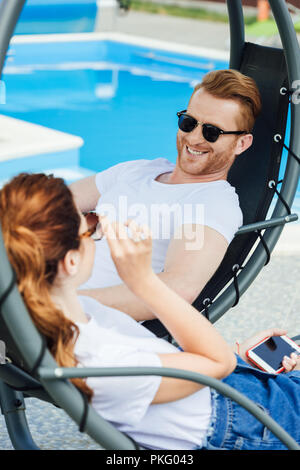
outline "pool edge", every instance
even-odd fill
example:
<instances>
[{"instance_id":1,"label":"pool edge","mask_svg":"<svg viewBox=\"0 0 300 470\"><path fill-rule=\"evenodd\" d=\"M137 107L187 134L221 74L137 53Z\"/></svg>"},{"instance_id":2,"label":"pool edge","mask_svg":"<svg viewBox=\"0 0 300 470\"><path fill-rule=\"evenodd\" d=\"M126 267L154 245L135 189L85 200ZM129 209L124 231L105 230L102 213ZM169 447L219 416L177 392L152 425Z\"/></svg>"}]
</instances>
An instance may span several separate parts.
<instances>
[{"instance_id":1,"label":"pool edge","mask_svg":"<svg viewBox=\"0 0 300 470\"><path fill-rule=\"evenodd\" d=\"M138 36L114 32L90 32L86 33L74 33L52 34L22 35L14 35L10 44L42 43L57 42L99 41L104 40L116 41L139 46L152 47L152 48L202 57L219 60L229 61L229 51L225 51L208 48L204 48L188 45L184 45L177 43L159 40Z\"/></svg>"}]
</instances>

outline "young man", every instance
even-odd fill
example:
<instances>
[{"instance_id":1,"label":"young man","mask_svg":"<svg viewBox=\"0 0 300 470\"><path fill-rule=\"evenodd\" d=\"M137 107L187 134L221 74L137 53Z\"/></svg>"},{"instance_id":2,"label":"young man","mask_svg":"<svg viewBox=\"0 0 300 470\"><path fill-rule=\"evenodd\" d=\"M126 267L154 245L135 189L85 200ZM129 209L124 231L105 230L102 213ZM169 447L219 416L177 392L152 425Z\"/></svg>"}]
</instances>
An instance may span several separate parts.
<instances>
[{"instance_id":1,"label":"young man","mask_svg":"<svg viewBox=\"0 0 300 470\"><path fill-rule=\"evenodd\" d=\"M251 132L261 108L261 102L259 92L253 80L234 70L221 70L208 73L194 90L186 110L178 113L177 156L176 165L163 158L132 161L117 165L95 175L73 183L71 187L78 205L83 212L94 210L99 213L105 213L109 218L124 221L134 219L139 225L146 224L151 227L153 239L152 267L162 280L190 303L194 301L218 267L236 231L242 224L242 215L234 188L227 181L228 172L236 157L241 154L251 146L253 139ZM121 281L110 257L106 240L97 241L95 266L91 277L81 293L94 297L102 303L135 316L138 321L154 318L153 314L137 299Z\"/></svg>"}]
</instances>

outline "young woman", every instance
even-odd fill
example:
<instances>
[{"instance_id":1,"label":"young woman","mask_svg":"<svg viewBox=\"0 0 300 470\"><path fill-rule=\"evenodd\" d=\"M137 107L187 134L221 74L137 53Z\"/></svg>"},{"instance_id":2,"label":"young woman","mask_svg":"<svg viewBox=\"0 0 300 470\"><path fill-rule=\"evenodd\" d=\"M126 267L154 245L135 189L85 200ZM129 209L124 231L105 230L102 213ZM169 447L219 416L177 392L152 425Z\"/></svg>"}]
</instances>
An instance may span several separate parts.
<instances>
[{"instance_id":1,"label":"young woman","mask_svg":"<svg viewBox=\"0 0 300 470\"><path fill-rule=\"evenodd\" d=\"M166 326L182 350L156 337L128 315L102 305L92 298L76 296L78 287L88 279L93 265L95 246L85 218L75 205L71 192L61 179L39 174L31 175L21 174L4 186L0 193L0 220L8 256L16 272L19 289L35 324L47 340L48 346L59 365L64 366L82 365L87 367L136 366L163 366L189 370L227 381L269 410L276 420L300 441L300 372L295 370L298 366L296 358L286 358L285 367L289 373L273 376L251 368L242 361L236 368L236 356L211 324L191 306L165 285L153 272L151 266L151 237L147 227L138 227L132 221L124 225L109 222L105 217L101 218L102 230L109 244L111 255L121 278L128 286ZM125 377L74 379L74 384L86 393L92 404L101 415L148 448L163 449L230 448L275 449L283 447L274 436L267 436L259 422L240 407L206 387L183 380L150 376L140 377ZM285 334L278 329L260 333L252 342L240 346L242 351L268 334Z\"/></svg>"}]
</instances>

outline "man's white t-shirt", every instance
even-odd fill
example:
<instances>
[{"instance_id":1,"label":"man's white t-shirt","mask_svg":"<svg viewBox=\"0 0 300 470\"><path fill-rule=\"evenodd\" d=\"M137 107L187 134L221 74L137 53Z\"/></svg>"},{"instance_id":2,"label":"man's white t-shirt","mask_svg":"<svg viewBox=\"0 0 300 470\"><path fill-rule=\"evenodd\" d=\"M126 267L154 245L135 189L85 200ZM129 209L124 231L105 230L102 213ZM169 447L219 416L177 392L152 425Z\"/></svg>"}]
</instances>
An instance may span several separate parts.
<instances>
[{"instance_id":1,"label":"man's white t-shirt","mask_svg":"<svg viewBox=\"0 0 300 470\"><path fill-rule=\"evenodd\" d=\"M167 160L162 158L151 160L139 160L121 163L101 172L96 175L96 185L101 196L96 207L96 212L106 214L111 221L116 220L124 222L128 219L134 219L138 225L146 224L151 228L153 238L152 267L155 273L163 272L167 250L171 239L178 236L176 230L184 225L192 223L212 228L224 236L226 240L230 243L235 233L242 224L242 215L237 194L232 186L225 179L206 183L168 184L162 183L155 180L160 174L172 172L175 165ZM83 287L92 288L112 286L122 283L113 263L106 240L102 239L96 243L96 251L94 267L91 277Z\"/></svg>"},{"instance_id":2,"label":"man's white t-shirt","mask_svg":"<svg viewBox=\"0 0 300 470\"><path fill-rule=\"evenodd\" d=\"M182 399L168 403L158 404L151 404L161 382L161 376L131 376L129 377L106 377L88 378L87 383L94 391L92 405L101 416L116 426L119 430L128 434L141 445L151 449L188 450L201 447L206 436L212 414L210 389L206 387L191 395ZM83 309L90 318L88 323L77 323L80 333L75 345L75 354L80 366L89 367L162 367L158 354L179 352L175 346L156 336L140 324L124 313L103 305L91 298L81 296L80 299Z\"/></svg>"}]
</instances>

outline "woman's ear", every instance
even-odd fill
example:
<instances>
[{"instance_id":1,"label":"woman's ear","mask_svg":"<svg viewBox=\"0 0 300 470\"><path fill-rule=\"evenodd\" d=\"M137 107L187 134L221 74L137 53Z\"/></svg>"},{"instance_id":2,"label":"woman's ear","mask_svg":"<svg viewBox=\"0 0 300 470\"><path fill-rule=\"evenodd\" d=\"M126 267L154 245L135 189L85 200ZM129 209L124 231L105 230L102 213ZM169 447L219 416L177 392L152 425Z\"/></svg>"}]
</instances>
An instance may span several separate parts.
<instances>
[{"instance_id":1,"label":"woman's ear","mask_svg":"<svg viewBox=\"0 0 300 470\"><path fill-rule=\"evenodd\" d=\"M79 250L69 250L63 259L59 261L58 266L58 273L57 273L60 277L63 276L63 277L70 276L74 276L78 273L80 262L80 255L81 257Z\"/></svg>"}]
</instances>

